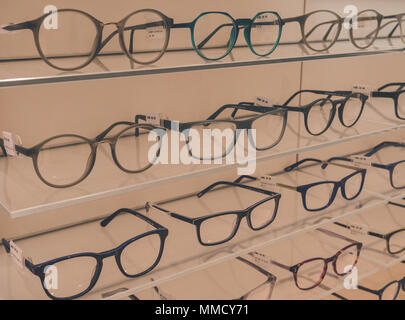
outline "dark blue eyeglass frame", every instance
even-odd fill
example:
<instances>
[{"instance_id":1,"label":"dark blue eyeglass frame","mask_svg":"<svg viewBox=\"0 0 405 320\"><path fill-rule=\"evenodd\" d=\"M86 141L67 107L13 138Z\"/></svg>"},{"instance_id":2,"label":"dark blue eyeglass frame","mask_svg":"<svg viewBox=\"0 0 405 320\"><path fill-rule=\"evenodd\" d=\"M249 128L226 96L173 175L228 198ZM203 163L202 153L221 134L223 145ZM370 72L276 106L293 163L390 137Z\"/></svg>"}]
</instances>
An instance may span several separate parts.
<instances>
[{"instance_id":1,"label":"dark blue eyeglass frame","mask_svg":"<svg viewBox=\"0 0 405 320\"><path fill-rule=\"evenodd\" d=\"M219 245L229 241L235 236L239 228L241 220L246 217L248 226L254 231L258 231L263 229L270 225L275 220L277 213L281 196L281 194L262 189L261 189L239 183L244 179L255 180L258 178L247 176L241 176L233 182L221 181L216 182L206 188L197 194L197 197L200 198L210 191L219 186L224 186L237 187L265 194L269 196L242 210L236 210L218 213L195 218L190 218L185 216L165 209L155 204L148 202L145 207L148 213L152 207L176 219L194 225L196 228L198 241L204 246L210 246ZM232 215L236 216L236 220L232 234L221 241L213 242L204 242L200 234L201 224L207 220L227 215ZM263 225L257 228L253 227L250 216L252 211L259 206L269 201L275 201L272 217Z\"/></svg>"},{"instance_id":2,"label":"dark blue eyeglass frame","mask_svg":"<svg viewBox=\"0 0 405 320\"><path fill-rule=\"evenodd\" d=\"M397 189L401 189L405 188L405 181L403 186L396 185L394 181L394 172L397 167L402 164L405 164L405 160L401 160L393 163L387 164L383 164L371 162L371 166L373 167L385 170L389 172L390 183L392 188ZM397 142L383 142L376 146L364 155L370 157L380 151L386 148L390 147L405 148L405 144ZM336 160L348 162L354 162L354 160L349 158L341 157L333 157L327 161L332 161Z\"/></svg>"},{"instance_id":3,"label":"dark blue eyeglass frame","mask_svg":"<svg viewBox=\"0 0 405 320\"><path fill-rule=\"evenodd\" d=\"M246 102L241 102L238 104L229 104L222 106L205 120L204 121L182 122L178 122L178 126L172 126L175 122L171 120L160 120L160 126L168 130L172 130L176 128L185 135L185 139L190 156L200 160L214 160L218 158L224 157L230 153L238 140L241 130L247 130L249 142L257 151L264 151L272 148L279 144L283 137L286 129L288 113L287 110L277 107L255 106L254 103ZM210 125L220 124L225 123L232 124L236 130L232 144L227 149L220 157L205 158L194 155L190 145L190 134L189 130L196 126L205 125L208 130ZM257 146L250 131L255 121L266 116L281 116L283 121L279 137L273 142L267 146L261 148ZM231 115L231 119L221 120L216 120L220 115L228 109L234 110ZM245 115L242 117L235 119L237 114L240 110L260 113L257 115ZM147 115L135 115L135 124L139 124L140 121L147 121Z\"/></svg>"},{"instance_id":4,"label":"dark blue eyeglass frame","mask_svg":"<svg viewBox=\"0 0 405 320\"><path fill-rule=\"evenodd\" d=\"M389 283L379 290L376 290L370 289L366 287L358 285L358 289L374 294L378 296L379 300L382 300L383 295L385 290L389 287L395 284L397 284L397 288L396 293L394 296L393 300L396 300L398 296L401 289L405 292L405 277L400 280L394 281L393 281Z\"/></svg>"},{"instance_id":5,"label":"dark blue eyeglass frame","mask_svg":"<svg viewBox=\"0 0 405 320\"><path fill-rule=\"evenodd\" d=\"M54 259L39 264L35 264L24 258L24 265L29 271L40 278L44 291L49 298L56 300L68 300L78 298L86 294L93 289L98 280L102 270L103 264L103 260L110 257L114 257L119 269L124 276L131 278L139 277L151 271L157 266L161 259L164 249L165 240L168 235L168 229L149 218L131 209L124 208L118 210L108 217L101 221L100 226L105 227L115 218L120 214L127 213L139 218L153 226L156 230L149 231L132 238L126 241L119 246L113 249L99 253L92 253L90 252L74 254ZM96 269L88 287L80 293L69 297L54 297L45 286L45 268L59 262L79 257L89 257L95 259L97 263ZM123 267L121 261L121 256L122 252L127 246L136 241L155 234L157 234L160 238L160 249L156 260L149 268L137 274L132 275L127 273ZM10 242L5 239L2 239L2 243L5 248L7 253L10 253Z\"/></svg>"},{"instance_id":6,"label":"dark blue eyeglass frame","mask_svg":"<svg viewBox=\"0 0 405 320\"><path fill-rule=\"evenodd\" d=\"M340 188L343 198L350 201L356 199L361 193L363 189L367 170L338 164L332 164L334 165L354 170L356 171L343 178L339 181L323 181L305 185L297 186L292 186L284 184L278 183L279 186L301 193L302 200L305 210L312 212L316 212L321 211L328 208L334 201L338 191ZM328 202L326 205L320 208L312 209L308 208L308 205L306 197L307 193L310 188L318 186L324 184L333 184L334 186ZM362 180L360 186L359 191L352 197L348 197L346 190L346 184L351 178L360 175ZM297 168L303 164L310 162L314 162L322 164L322 169L325 169L328 164L318 159L311 158L307 158L285 168L284 171L289 172Z\"/></svg>"}]
</instances>

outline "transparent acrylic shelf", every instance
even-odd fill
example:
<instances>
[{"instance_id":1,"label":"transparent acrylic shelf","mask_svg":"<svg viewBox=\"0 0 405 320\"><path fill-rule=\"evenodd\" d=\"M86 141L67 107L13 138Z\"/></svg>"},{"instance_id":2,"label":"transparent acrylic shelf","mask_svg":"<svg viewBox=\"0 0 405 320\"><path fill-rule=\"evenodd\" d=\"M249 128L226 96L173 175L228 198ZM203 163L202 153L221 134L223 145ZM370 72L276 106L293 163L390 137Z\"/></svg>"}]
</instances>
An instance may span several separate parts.
<instances>
[{"instance_id":1,"label":"transparent acrylic shelf","mask_svg":"<svg viewBox=\"0 0 405 320\"><path fill-rule=\"evenodd\" d=\"M190 165L178 164L167 165L157 164L143 173L131 175L123 172L113 162L110 152L103 143L99 148L95 165L90 175L79 185L65 189L55 189L44 184L35 173L31 158L26 157L6 158L0 158L0 208L6 212L11 218L16 218L96 200L124 194L138 190L179 181L208 174L212 174L240 167L239 163L227 164L224 159L223 164L210 164ZM298 115L291 113L288 120L288 125L284 136L280 144L269 150L257 153L256 158L257 163L331 146L364 138L371 137L404 129L405 123L394 119L382 118L373 104L367 104L362 118L356 126L348 129L341 126L336 119L331 128L323 136L314 137L306 133L299 135L294 126L299 120ZM378 108L391 108L394 114L394 107L387 101L378 101ZM147 152L146 147L142 152ZM180 150L184 146L180 144Z\"/></svg>"},{"instance_id":2,"label":"transparent acrylic shelf","mask_svg":"<svg viewBox=\"0 0 405 320\"><path fill-rule=\"evenodd\" d=\"M339 195L332 206L326 211L311 214L303 209L300 196L297 192L282 190L282 197L277 217L271 226L255 233L243 221L237 234L233 240L220 246L210 247L201 246L197 240L195 228L191 225L179 221L153 210L148 214L154 219L170 230L162 260L156 269L143 277L132 279L125 278L117 269L114 259L104 260L104 267L97 286L83 299L101 299L104 294L118 290L117 294L112 295L107 299L119 299L163 283L221 263L254 250L258 250L303 234L322 226L327 226L334 221L349 217L385 204L390 199L399 199L405 196L387 189L382 196L378 197L368 192L367 187L356 201L344 201ZM17 241L18 245L24 250L24 254L31 257L36 264L53 258L82 251L99 252L113 248L137 234L147 231L140 221L129 215L120 216L109 228L102 229L97 221ZM194 197L168 203L163 206L167 209L182 213L190 217L215 212L244 208L255 202L258 195L249 191L227 188L217 190L198 200ZM38 279L26 271L19 271L12 260L2 248L0 255L0 283L6 284L0 288L0 298L42 299L46 297ZM317 181L317 177L307 172L310 168L280 175L280 182L296 184L302 184ZM348 169L338 168L330 172L329 178L347 173ZM381 182L378 176L374 179L380 186ZM253 186L259 182L252 182ZM122 288L128 289L122 292Z\"/></svg>"},{"instance_id":3,"label":"transparent acrylic shelf","mask_svg":"<svg viewBox=\"0 0 405 320\"><path fill-rule=\"evenodd\" d=\"M315 53L300 44L281 44L269 57L261 58L255 57L247 47L239 47L234 49L231 55L218 62L208 62L202 59L192 50L175 50L167 52L157 63L147 66L132 64L126 56L121 54L100 56L97 61L92 63L84 69L72 72L63 72L51 68L44 62L36 58L16 61L8 60L0 61L0 87L12 87L16 86L88 80L128 77L148 75L203 70L272 64L290 62L340 58L391 53L404 51L404 46L399 39L378 39L373 46L365 50L356 49L349 41L342 40L338 42L327 53Z\"/></svg>"}]
</instances>

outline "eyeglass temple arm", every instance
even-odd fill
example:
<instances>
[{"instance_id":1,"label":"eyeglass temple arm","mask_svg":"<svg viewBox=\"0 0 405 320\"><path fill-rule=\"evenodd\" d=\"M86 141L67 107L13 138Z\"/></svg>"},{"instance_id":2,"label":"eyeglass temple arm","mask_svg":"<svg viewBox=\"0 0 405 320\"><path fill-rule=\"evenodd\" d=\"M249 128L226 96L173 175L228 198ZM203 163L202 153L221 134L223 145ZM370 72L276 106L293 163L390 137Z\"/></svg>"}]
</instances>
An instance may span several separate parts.
<instances>
[{"instance_id":1,"label":"eyeglass temple arm","mask_svg":"<svg viewBox=\"0 0 405 320\"><path fill-rule=\"evenodd\" d=\"M35 275L37 275L36 271L35 270L35 265L29 261L29 260L24 257L23 258L25 267L32 273ZM2 238L2 243L5 248L6 252L9 254L10 254L10 242L4 238Z\"/></svg>"},{"instance_id":2,"label":"eyeglass temple arm","mask_svg":"<svg viewBox=\"0 0 405 320\"><path fill-rule=\"evenodd\" d=\"M220 185L224 185L242 188L252 191L263 193L271 195L278 195L277 193L266 190L253 187L233 182L223 181L219 181L212 184L197 194L197 197L200 198L210 191L216 187Z\"/></svg>"},{"instance_id":3,"label":"eyeglass temple arm","mask_svg":"<svg viewBox=\"0 0 405 320\"><path fill-rule=\"evenodd\" d=\"M376 146L366 153L366 154L364 155L369 157L373 155L383 149L390 147L400 147L405 148L405 144L404 144L397 142L385 141Z\"/></svg>"},{"instance_id":4,"label":"eyeglass temple arm","mask_svg":"<svg viewBox=\"0 0 405 320\"><path fill-rule=\"evenodd\" d=\"M305 38L308 38L317 28L322 26L325 25L329 24L331 25L327 31L323 38L323 41L326 41L328 37L334 26L342 21L343 21L343 19L339 19L339 20L326 21L318 24L313 27L305 36Z\"/></svg>"},{"instance_id":5,"label":"eyeglass temple arm","mask_svg":"<svg viewBox=\"0 0 405 320\"><path fill-rule=\"evenodd\" d=\"M123 213L128 213L133 215L143 220L158 229L167 229L158 223L136 211L127 208L123 208L118 210L100 222L101 227L106 227L113 220L119 215Z\"/></svg>"},{"instance_id":6,"label":"eyeglass temple arm","mask_svg":"<svg viewBox=\"0 0 405 320\"><path fill-rule=\"evenodd\" d=\"M4 30L12 32L13 31L23 30L28 29L32 29L35 25L36 20L29 20L31 21L26 21L21 23L13 24L8 25L3 27Z\"/></svg>"},{"instance_id":7,"label":"eyeglass temple arm","mask_svg":"<svg viewBox=\"0 0 405 320\"><path fill-rule=\"evenodd\" d=\"M377 233L369 231L366 233L371 236L378 237L376 238L384 239L386 238L385 235L384 235ZM334 222L334 224L347 229L352 230L352 227L349 225L344 224L339 222Z\"/></svg>"},{"instance_id":8,"label":"eyeglass temple arm","mask_svg":"<svg viewBox=\"0 0 405 320\"><path fill-rule=\"evenodd\" d=\"M250 252L249 255L260 262L266 263L267 262L268 262L281 268L286 270L291 271L292 267L290 267L279 262L272 260L271 258L264 254L260 252L256 251L252 252ZM266 260L266 262L264 261L262 260Z\"/></svg>"},{"instance_id":9,"label":"eyeglass temple arm","mask_svg":"<svg viewBox=\"0 0 405 320\"><path fill-rule=\"evenodd\" d=\"M378 296L380 296L380 293L378 291L370 289L366 287L359 285L358 284L357 288L363 291L374 294Z\"/></svg>"},{"instance_id":10,"label":"eyeglass temple arm","mask_svg":"<svg viewBox=\"0 0 405 320\"><path fill-rule=\"evenodd\" d=\"M256 106L252 103L242 102L237 105L233 104L228 104L220 107L220 108L207 118L207 120L213 120L217 118L221 113L228 109L235 109L232 113L231 117L234 118L239 110L243 110L261 113L265 113L276 109L278 108L272 107L260 106Z\"/></svg>"},{"instance_id":11,"label":"eyeglass temple arm","mask_svg":"<svg viewBox=\"0 0 405 320\"><path fill-rule=\"evenodd\" d=\"M297 168L305 163L311 162L322 163L322 160L317 159L313 158L307 158L302 160L301 160L285 168L284 169L285 172L290 172Z\"/></svg>"},{"instance_id":12,"label":"eyeglass temple arm","mask_svg":"<svg viewBox=\"0 0 405 320\"><path fill-rule=\"evenodd\" d=\"M336 233L332 231L321 228L319 228L315 229L323 233L332 237L338 238L352 243L360 243L357 241L352 239Z\"/></svg>"},{"instance_id":13,"label":"eyeglass temple arm","mask_svg":"<svg viewBox=\"0 0 405 320\"><path fill-rule=\"evenodd\" d=\"M223 28L229 26L233 27L235 25L231 24L222 24L215 29L204 39L197 45L197 49L199 49L203 48L212 37ZM233 36L233 37L235 36L234 33L236 31L232 30L231 37Z\"/></svg>"},{"instance_id":14,"label":"eyeglass temple arm","mask_svg":"<svg viewBox=\"0 0 405 320\"><path fill-rule=\"evenodd\" d=\"M388 204L396 206L403 208L405 208L405 205L393 202L389 201L391 202L388 202ZM405 199L405 198L403 199L404 201Z\"/></svg>"},{"instance_id":15,"label":"eyeglass temple arm","mask_svg":"<svg viewBox=\"0 0 405 320\"><path fill-rule=\"evenodd\" d=\"M174 218L184 222L189 223L194 225L194 219L192 219L174 212L167 210L155 204L147 202L145 206L146 212L150 212L149 211L152 207Z\"/></svg>"},{"instance_id":16,"label":"eyeglass temple arm","mask_svg":"<svg viewBox=\"0 0 405 320\"><path fill-rule=\"evenodd\" d=\"M330 162L335 161L339 161L354 162L354 160L349 158L341 157L333 157L329 159L322 164L322 169L324 169L329 165L340 166L338 167L346 168L352 170L359 170L359 168L354 166L349 166L341 164L333 163ZM371 165L373 167L383 169L387 169L387 166L382 164L372 162Z\"/></svg>"},{"instance_id":17,"label":"eyeglass temple arm","mask_svg":"<svg viewBox=\"0 0 405 320\"><path fill-rule=\"evenodd\" d=\"M237 257L236 259L242 262L243 262L251 267L260 273L261 273L266 276L270 278L271 278L271 280L275 282L277 278L276 276L252 262L243 258L244 257Z\"/></svg>"},{"instance_id":18,"label":"eyeglass temple arm","mask_svg":"<svg viewBox=\"0 0 405 320\"><path fill-rule=\"evenodd\" d=\"M121 122L117 122L111 125L105 130L101 133L95 138L96 141L100 141L106 137L112 130L118 126L125 125L131 125L135 124L134 122L124 121L119 121Z\"/></svg>"},{"instance_id":19,"label":"eyeglass temple arm","mask_svg":"<svg viewBox=\"0 0 405 320\"><path fill-rule=\"evenodd\" d=\"M15 145L15 149L17 152L29 157L31 157L33 153L32 149L28 149L23 147L19 145ZM4 145L4 139L0 138L0 147L5 157L7 157L8 156Z\"/></svg>"}]
</instances>

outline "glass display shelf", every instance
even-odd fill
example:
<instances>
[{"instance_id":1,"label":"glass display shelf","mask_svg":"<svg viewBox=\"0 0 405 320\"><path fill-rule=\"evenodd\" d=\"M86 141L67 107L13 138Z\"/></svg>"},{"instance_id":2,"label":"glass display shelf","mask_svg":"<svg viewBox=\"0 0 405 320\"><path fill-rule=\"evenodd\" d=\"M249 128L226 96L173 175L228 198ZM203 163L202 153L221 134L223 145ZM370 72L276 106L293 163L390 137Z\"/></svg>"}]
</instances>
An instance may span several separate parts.
<instances>
[{"instance_id":1,"label":"glass display shelf","mask_svg":"<svg viewBox=\"0 0 405 320\"><path fill-rule=\"evenodd\" d=\"M157 164L143 173L135 174L128 174L120 170L113 161L108 146L101 144L99 148L95 165L89 176L81 184L65 189L55 189L44 184L36 174L30 157L0 158L0 208L12 218L17 218L29 215L123 194L156 186L179 181L208 174L214 174L226 170L244 167L236 162L228 164L223 158L223 164L196 164L192 165L178 164ZM376 136L404 129L405 123L394 119L382 117L375 106L377 102L366 104L364 113L358 124L352 128L343 128L336 119L331 128L323 136L314 137L307 133L299 134L294 124L303 120L293 113L289 114L288 125L282 141L275 147L267 151L257 152L256 159L250 158L258 163L287 156L353 141L364 138ZM386 108L394 113L394 106L388 101L378 101L378 108ZM148 152L145 144L145 150L140 150L140 154ZM185 146L180 142L180 150Z\"/></svg>"},{"instance_id":2,"label":"glass display shelf","mask_svg":"<svg viewBox=\"0 0 405 320\"><path fill-rule=\"evenodd\" d=\"M327 225L334 221L352 216L384 204L390 199L396 200L405 197L388 189L384 191L384 198L371 195L366 189L355 201L344 201L339 195L332 206L328 209L318 213L309 213L303 209L301 197L297 192L283 190L277 217L273 224L261 231L253 232L243 221L234 239L222 245L211 247L201 246L197 239L195 227L172 218L153 209L148 213L150 217L169 229L169 233L162 259L157 268L143 277L132 279L126 278L118 271L114 259L104 261L103 271L96 286L84 299L101 299L107 293L118 292L105 299L118 299L184 276L261 248L290 239L319 227ZM17 242L24 252L24 256L30 256L35 263L46 261L52 258L83 251L98 252L111 249L134 236L148 230L139 220L129 215L122 215L106 228L101 228L99 222L92 222L28 238ZM246 208L264 195L233 188L217 189L200 199L193 197L164 204L165 209L178 212L190 217L203 215L209 212L218 212ZM17 297L24 299L46 298L39 280L27 271L16 268L12 259L1 249L0 258L0 282L6 284L1 288L0 297L8 298ZM281 183L302 184L317 181L315 176L300 170L277 177ZM339 169L342 176L348 169L338 168L333 171L327 169L332 179ZM259 186L259 182L253 182L248 184ZM224 255L217 254L226 250ZM377 184L383 184L377 179Z\"/></svg>"},{"instance_id":3,"label":"glass display shelf","mask_svg":"<svg viewBox=\"0 0 405 320\"><path fill-rule=\"evenodd\" d=\"M139 76L158 74L203 70L272 64L290 62L340 58L391 53L404 51L404 44L398 39L378 39L369 49L361 50L354 47L349 41L343 40L337 42L328 52L318 53L313 52L300 44L288 43L280 44L276 51L269 56L263 58L254 56L248 47L236 47L229 56L217 62L207 62L201 58L191 49L181 49L169 51L155 64L145 66L134 64L123 54L108 54L99 56L96 61L83 69L72 72L62 72L52 68L38 58L15 60L10 59L0 61L0 87L10 87L28 85L65 82Z\"/></svg>"}]
</instances>

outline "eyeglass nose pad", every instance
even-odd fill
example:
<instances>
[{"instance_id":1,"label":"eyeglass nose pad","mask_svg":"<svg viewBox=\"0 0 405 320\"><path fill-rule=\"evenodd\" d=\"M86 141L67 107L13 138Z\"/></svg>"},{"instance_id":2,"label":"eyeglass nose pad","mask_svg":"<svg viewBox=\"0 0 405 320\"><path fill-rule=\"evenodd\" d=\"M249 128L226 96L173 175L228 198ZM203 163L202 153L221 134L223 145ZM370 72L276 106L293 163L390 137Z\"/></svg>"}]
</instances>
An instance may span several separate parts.
<instances>
[{"instance_id":1,"label":"eyeglass nose pad","mask_svg":"<svg viewBox=\"0 0 405 320\"><path fill-rule=\"evenodd\" d=\"M230 36L229 43L228 42L228 47L230 47L234 46L235 43L239 32L239 30L237 26L234 26L232 29Z\"/></svg>"}]
</instances>

